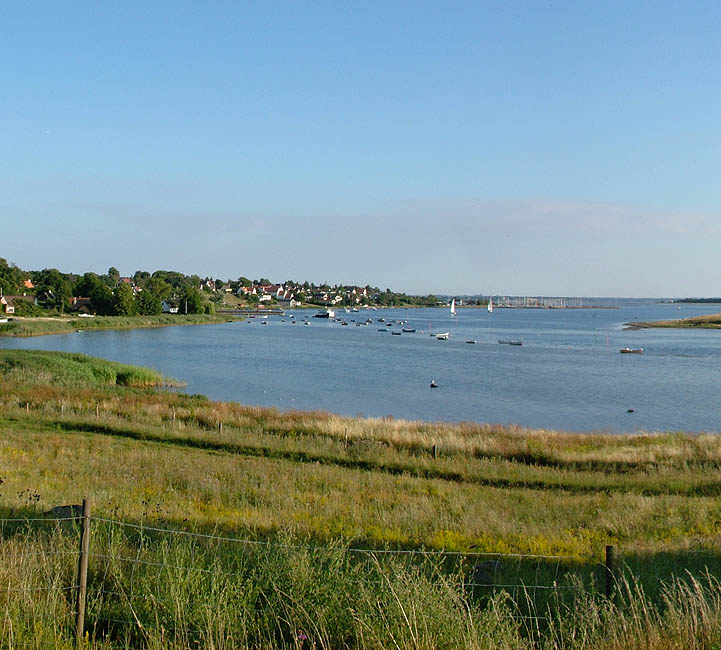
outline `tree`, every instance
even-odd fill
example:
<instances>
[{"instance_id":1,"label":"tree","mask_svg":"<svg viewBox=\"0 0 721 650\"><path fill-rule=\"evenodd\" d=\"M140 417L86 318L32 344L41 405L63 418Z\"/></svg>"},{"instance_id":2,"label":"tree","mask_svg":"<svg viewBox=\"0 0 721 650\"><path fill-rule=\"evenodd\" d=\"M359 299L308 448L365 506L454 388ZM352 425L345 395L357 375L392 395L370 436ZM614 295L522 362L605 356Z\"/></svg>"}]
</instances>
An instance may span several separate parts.
<instances>
[{"instance_id":1,"label":"tree","mask_svg":"<svg viewBox=\"0 0 721 650\"><path fill-rule=\"evenodd\" d=\"M97 314L104 315L112 315L114 311L113 293L109 288L97 274L93 273L85 273L75 284L73 290L73 295L80 297L86 297L90 298L92 308Z\"/></svg>"},{"instance_id":2,"label":"tree","mask_svg":"<svg viewBox=\"0 0 721 650\"><path fill-rule=\"evenodd\" d=\"M158 298L161 302L169 299L172 293L173 289L166 281L158 277L153 277L146 283L145 291L149 291Z\"/></svg>"},{"instance_id":3,"label":"tree","mask_svg":"<svg viewBox=\"0 0 721 650\"><path fill-rule=\"evenodd\" d=\"M46 304L57 309L62 312L68 303L69 299L72 295L72 286L67 276L56 269L44 269L36 274L36 279L35 284L38 295L46 294Z\"/></svg>"},{"instance_id":4,"label":"tree","mask_svg":"<svg viewBox=\"0 0 721 650\"><path fill-rule=\"evenodd\" d=\"M196 289L192 287L188 287L181 293L179 308L180 313L196 314L205 312L204 311L205 302L201 293Z\"/></svg>"},{"instance_id":5,"label":"tree","mask_svg":"<svg viewBox=\"0 0 721 650\"><path fill-rule=\"evenodd\" d=\"M117 268L111 266L108 271L108 277L110 282L109 283L111 287L117 287L120 278L120 274Z\"/></svg>"},{"instance_id":6,"label":"tree","mask_svg":"<svg viewBox=\"0 0 721 650\"><path fill-rule=\"evenodd\" d=\"M113 301L114 314L120 316L129 316L137 314L137 308L133 291L129 284L122 284L116 288Z\"/></svg>"},{"instance_id":7,"label":"tree","mask_svg":"<svg viewBox=\"0 0 721 650\"><path fill-rule=\"evenodd\" d=\"M6 294L13 294L17 292L22 285L23 279L23 275L21 270L13 264L8 264L6 260L0 257L0 289Z\"/></svg>"},{"instance_id":8,"label":"tree","mask_svg":"<svg viewBox=\"0 0 721 650\"><path fill-rule=\"evenodd\" d=\"M162 313L162 302L156 295L151 292L146 290L139 293L136 299L136 305L139 313L143 315L156 315Z\"/></svg>"}]
</instances>

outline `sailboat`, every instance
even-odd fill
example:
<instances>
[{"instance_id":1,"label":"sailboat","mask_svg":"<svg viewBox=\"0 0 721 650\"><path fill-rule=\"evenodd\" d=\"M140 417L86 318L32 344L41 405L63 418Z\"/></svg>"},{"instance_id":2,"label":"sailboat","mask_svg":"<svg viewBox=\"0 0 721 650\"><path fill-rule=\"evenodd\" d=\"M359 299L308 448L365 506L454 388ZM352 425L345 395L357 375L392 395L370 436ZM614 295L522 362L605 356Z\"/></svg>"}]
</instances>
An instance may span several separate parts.
<instances>
[{"instance_id":1,"label":"sailboat","mask_svg":"<svg viewBox=\"0 0 721 650\"><path fill-rule=\"evenodd\" d=\"M488 305L487 308L489 313L492 313L493 311L493 306L492 299L493 298L489 297Z\"/></svg>"},{"instance_id":2,"label":"sailboat","mask_svg":"<svg viewBox=\"0 0 721 650\"><path fill-rule=\"evenodd\" d=\"M453 298L450 305L450 312L451 316L456 316L455 298Z\"/></svg>"}]
</instances>

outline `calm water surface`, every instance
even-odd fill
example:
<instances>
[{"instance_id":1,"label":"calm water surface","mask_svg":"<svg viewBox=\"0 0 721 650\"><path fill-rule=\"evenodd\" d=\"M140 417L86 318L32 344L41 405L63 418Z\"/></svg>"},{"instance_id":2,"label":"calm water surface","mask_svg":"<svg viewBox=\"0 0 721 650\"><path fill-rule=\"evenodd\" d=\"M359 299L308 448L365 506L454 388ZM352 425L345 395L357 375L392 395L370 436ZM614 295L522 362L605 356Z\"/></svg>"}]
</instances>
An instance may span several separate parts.
<instances>
[{"instance_id":1,"label":"calm water surface","mask_svg":"<svg viewBox=\"0 0 721 650\"><path fill-rule=\"evenodd\" d=\"M187 382L187 392L207 394L210 398L289 409L322 409L349 415L386 416L428 420L493 422L578 431L721 431L721 331L658 330L624 331L624 322L684 317L714 312L716 306L657 304L651 301L603 301L617 309L549 310L496 309L492 315L481 309L460 309L453 320L446 309L406 309L338 313L349 325L312 318L312 311L295 311L297 323L272 316L264 326L259 319L217 325L124 331L87 332L19 340L1 339L3 347L79 352L133 364L151 366ZM406 320L417 332L394 336L380 319ZM619 347L644 347L644 355L621 355ZM498 345L497 339L522 339L523 346ZM428 331L452 333L449 341L437 341ZM371 317L373 325L355 326ZM430 390L431 379L440 387Z\"/></svg>"}]
</instances>

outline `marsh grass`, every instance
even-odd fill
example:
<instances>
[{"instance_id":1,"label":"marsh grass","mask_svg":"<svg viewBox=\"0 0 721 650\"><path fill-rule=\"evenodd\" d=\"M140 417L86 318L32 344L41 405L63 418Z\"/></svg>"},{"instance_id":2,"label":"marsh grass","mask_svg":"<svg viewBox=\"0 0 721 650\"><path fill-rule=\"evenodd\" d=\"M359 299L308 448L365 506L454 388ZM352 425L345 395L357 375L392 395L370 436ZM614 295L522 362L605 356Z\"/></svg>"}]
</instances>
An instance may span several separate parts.
<instances>
[{"instance_id":1,"label":"marsh grass","mask_svg":"<svg viewBox=\"0 0 721 650\"><path fill-rule=\"evenodd\" d=\"M234 317L202 314L162 314L149 316L98 316L91 318L80 318L64 315L58 315L51 318L19 318L7 323L0 324L0 336L19 337L27 337L69 333L78 331L103 330L117 330L187 325L217 324L229 320L238 320Z\"/></svg>"},{"instance_id":2,"label":"marsh grass","mask_svg":"<svg viewBox=\"0 0 721 650\"><path fill-rule=\"evenodd\" d=\"M684 574L659 581L658 591L652 595L631 575L621 578L615 604L606 600L588 576L576 573L574 590L537 593L532 588L539 576L528 567L522 576L527 586L511 591L504 585L476 591L468 587L468 563L451 563L441 554L401 555L357 554L341 542L318 548L283 534L272 543L245 543L216 536L197 537L104 521L93 521L86 621L88 648L219 648L268 648L447 649L632 650L713 650L721 640L721 585L710 573ZM1 539L0 647L72 648L77 530L73 525L48 523L17 525ZM573 567L558 576L562 584L574 583Z\"/></svg>"}]
</instances>

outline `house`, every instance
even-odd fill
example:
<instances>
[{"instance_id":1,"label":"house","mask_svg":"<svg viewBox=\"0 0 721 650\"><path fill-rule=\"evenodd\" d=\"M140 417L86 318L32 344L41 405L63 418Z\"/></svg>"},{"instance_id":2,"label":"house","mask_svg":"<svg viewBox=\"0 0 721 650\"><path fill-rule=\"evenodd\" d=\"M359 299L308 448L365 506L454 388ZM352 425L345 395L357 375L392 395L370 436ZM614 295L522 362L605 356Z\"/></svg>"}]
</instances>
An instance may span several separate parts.
<instances>
[{"instance_id":1,"label":"house","mask_svg":"<svg viewBox=\"0 0 721 650\"><path fill-rule=\"evenodd\" d=\"M34 288L34 284L32 283L31 279L26 279L23 284L24 284L24 287L28 289L32 289Z\"/></svg>"},{"instance_id":2,"label":"house","mask_svg":"<svg viewBox=\"0 0 721 650\"><path fill-rule=\"evenodd\" d=\"M174 303L169 303L163 300L161 304L163 314L164 313L176 314L179 313L179 307Z\"/></svg>"},{"instance_id":3,"label":"house","mask_svg":"<svg viewBox=\"0 0 721 650\"><path fill-rule=\"evenodd\" d=\"M87 314L94 313L91 304L91 299L87 297L73 297L70 301L70 311L82 314Z\"/></svg>"},{"instance_id":4,"label":"house","mask_svg":"<svg viewBox=\"0 0 721 650\"><path fill-rule=\"evenodd\" d=\"M8 295L0 296L0 310L5 314L16 314L16 306L18 302L23 301L33 304L37 304L37 300L34 296L25 294L23 295Z\"/></svg>"}]
</instances>

